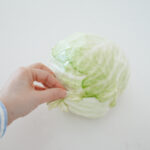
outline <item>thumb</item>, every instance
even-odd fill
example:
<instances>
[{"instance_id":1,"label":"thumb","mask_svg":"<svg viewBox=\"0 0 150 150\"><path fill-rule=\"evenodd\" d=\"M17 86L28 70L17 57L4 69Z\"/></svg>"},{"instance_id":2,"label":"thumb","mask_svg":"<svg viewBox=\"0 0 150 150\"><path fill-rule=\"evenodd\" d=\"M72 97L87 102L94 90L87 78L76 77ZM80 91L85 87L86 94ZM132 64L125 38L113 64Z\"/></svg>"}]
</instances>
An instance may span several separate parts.
<instances>
[{"instance_id":1,"label":"thumb","mask_svg":"<svg viewBox=\"0 0 150 150\"><path fill-rule=\"evenodd\" d=\"M59 99L64 98L66 95L66 91L60 88L50 88L45 90L39 91L37 91L37 96L36 94L38 101L39 99L39 102L40 104L53 101Z\"/></svg>"}]
</instances>

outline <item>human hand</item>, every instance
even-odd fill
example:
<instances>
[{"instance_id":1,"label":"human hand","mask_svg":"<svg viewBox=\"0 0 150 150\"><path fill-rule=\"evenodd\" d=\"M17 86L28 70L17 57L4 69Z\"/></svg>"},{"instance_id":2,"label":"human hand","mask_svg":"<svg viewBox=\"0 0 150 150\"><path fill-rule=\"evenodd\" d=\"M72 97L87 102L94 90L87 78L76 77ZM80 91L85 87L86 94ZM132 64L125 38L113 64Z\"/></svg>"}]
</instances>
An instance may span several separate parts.
<instances>
[{"instance_id":1,"label":"human hand","mask_svg":"<svg viewBox=\"0 0 150 150\"><path fill-rule=\"evenodd\" d=\"M66 93L65 89L59 82L55 77L54 73L47 67L41 63L37 63L32 65L28 67L22 67L18 69L8 81L0 93L0 100L2 101L6 108L8 113L8 125L15 120L20 117L22 117L26 115L36 108L39 105L43 103L53 101L62 98L66 97ZM34 80L43 83L43 87L34 84Z\"/></svg>"}]
</instances>

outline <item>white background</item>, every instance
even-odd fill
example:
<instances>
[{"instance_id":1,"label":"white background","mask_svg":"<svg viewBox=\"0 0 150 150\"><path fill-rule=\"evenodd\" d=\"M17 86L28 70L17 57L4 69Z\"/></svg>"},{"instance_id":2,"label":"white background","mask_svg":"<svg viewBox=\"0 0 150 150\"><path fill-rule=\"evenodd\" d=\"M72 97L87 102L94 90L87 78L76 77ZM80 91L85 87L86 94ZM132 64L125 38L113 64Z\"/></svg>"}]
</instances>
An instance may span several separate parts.
<instances>
[{"instance_id":1,"label":"white background","mask_svg":"<svg viewBox=\"0 0 150 150\"><path fill-rule=\"evenodd\" d=\"M14 70L20 66L28 65L37 62L41 62L49 66L49 56L50 50L58 40L63 39L67 36L75 32L93 33L104 36L117 42L124 50L130 62L131 68L131 77L127 88L123 95L118 99L118 105L114 108L103 118L95 120L90 120L57 110L48 111L45 104L40 106L28 116L17 120L7 128L6 134L0 141L0 150L150 150L150 43L150 4L149 0L63 0L0 0L0 83L0 87L3 87L8 78Z\"/></svg>"}]
</instances>

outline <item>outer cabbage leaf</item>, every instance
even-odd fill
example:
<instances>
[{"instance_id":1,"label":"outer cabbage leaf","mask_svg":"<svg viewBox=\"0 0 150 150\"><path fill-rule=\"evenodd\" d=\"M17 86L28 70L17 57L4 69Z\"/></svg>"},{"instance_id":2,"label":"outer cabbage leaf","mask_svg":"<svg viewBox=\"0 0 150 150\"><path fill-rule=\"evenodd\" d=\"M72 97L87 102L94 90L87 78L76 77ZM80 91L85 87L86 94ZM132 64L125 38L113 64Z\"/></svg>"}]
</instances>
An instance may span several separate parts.
<instances>
[{"instance_id":1,"label":"outer cabbage leaf","mask_svg":"<svg viewBox=\"0 0 150 150\"><path fill-rule=\"evenodd\" d=\"M77 33L57 43L51 52L50 59L50 65L51 69L55 72L56 76L60 81L66 88L68 92L66 99L62 99L49 103L48 104L49 109L59 107L64 111L69 111L78 115L90 118L95 118L103 116L110 108L116 105L116 101L119 95L122 93L126 86L129 78L129 69L127 60L120 48L113 42L92 34Z\"/></svg>"}]
</instances>

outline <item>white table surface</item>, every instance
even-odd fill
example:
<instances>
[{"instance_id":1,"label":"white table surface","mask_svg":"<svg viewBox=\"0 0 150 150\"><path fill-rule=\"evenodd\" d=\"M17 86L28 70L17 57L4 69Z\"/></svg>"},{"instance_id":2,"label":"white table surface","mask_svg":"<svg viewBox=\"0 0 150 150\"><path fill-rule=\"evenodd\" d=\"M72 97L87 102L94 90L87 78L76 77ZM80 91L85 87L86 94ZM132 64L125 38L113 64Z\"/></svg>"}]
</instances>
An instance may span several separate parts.
<instances>
[{"instance_id":1,"label":"white table surface","mask_svg":"<svg viewBox=\"0 0 150 150\"><path fill-rule=\"evenodd\" d=\"M40 106L28 116L17 120L7 128L6 134L0 141L0 150L150 150L150 1L148 0L86 0L0 0L0 82L0 88L4 85L8 78L14 70L20 66L28 65L37 62L41 62L49 66L49 56L50 50L58 40L63 39L67 36L75 32L85 32L93 33L104 36L117 42L124 50L130 62L131 68L131 77L127 88L122 96L118 99L118 105L114 108L103 118L95 120L89 120L69 113L65 113L57 110L48 111L45 104Z\"/></svg>"}]
</instances>

